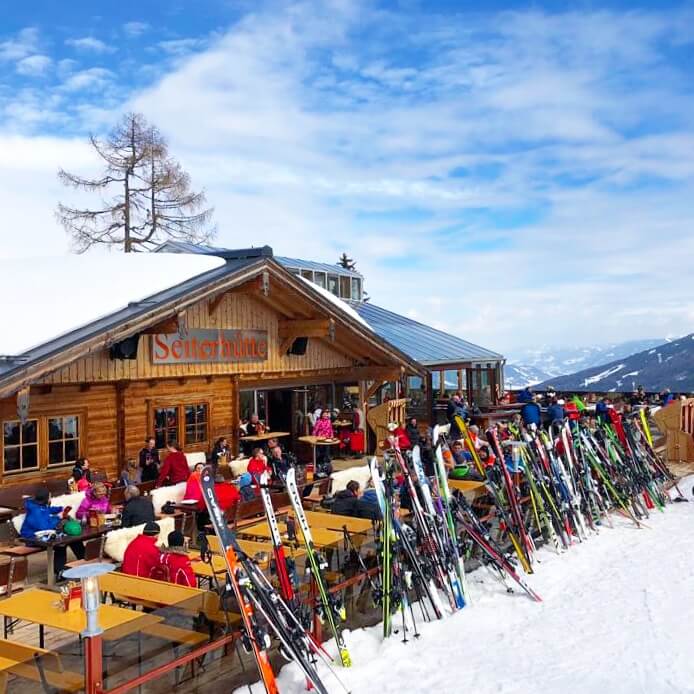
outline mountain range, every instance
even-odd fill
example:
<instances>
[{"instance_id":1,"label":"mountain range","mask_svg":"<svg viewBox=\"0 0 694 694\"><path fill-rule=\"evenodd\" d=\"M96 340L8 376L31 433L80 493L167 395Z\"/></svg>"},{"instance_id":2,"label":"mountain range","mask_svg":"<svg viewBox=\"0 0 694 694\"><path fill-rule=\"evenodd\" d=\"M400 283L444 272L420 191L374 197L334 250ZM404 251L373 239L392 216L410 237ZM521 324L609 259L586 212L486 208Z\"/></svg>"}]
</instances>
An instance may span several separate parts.
<instances>
[{"instance_id":1,"label":"mountain range","mask_svg":"<svg viewBox=\"0 0 694 694\"><path fill-rule=\"evenodd\" d=\"M676 393L687 392L694 392L694 333L683 337L651 348L564 376L551 378L536 385L539 389L550 384L560 391L629 392L641 384L647 392L659 392L666 388Z\"/></svg>"},{"instance_id":2,"label":"mountain range","mask_svg":"<svg viewBox=\"0 0 694 694\"><path fill-rule=\"evenodd\" d=\"M611 344L581 347L557 347L545 346L517 351L509 355L504 373L506 388L511 389L518 389L526 386L544 382L563 376L593 369L659 346L668 342L663 338L632 340Z\"/></svg>"}]
</instances>

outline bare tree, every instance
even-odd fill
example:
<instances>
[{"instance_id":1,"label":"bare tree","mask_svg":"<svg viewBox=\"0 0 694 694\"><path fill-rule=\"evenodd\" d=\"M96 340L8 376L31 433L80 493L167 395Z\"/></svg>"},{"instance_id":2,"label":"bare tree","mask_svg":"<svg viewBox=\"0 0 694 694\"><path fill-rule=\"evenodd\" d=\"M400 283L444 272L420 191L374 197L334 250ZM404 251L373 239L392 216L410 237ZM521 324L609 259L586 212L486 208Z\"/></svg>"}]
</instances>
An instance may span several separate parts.
<instances>
[{"instance_id":1,"label":"bare tree","mask_svg":"<svg viewBox=\"0 0 694 694\"><path fill-rule=\"evenodd\" d=\"M153 245L171 239L202 243L208 241L214 234L214 229L209 225L213 210L205 207L206 198L203 192L195 193L190 190L190 179L177 161L170 156L166 141L158 130L149 124L141 114L130 113L125 116L104 141L91 135L90 143L105 165L101 178L89 179L70 173L61 168L58 173L59 179L66 185L79 190L99 194L102 203L94 209L81 209L59 203L56 214L59 221L70 235L77 252L84 252L93 245L102 244L122 247L125 252L144 250Z\"/></svg>"}]
</instances>

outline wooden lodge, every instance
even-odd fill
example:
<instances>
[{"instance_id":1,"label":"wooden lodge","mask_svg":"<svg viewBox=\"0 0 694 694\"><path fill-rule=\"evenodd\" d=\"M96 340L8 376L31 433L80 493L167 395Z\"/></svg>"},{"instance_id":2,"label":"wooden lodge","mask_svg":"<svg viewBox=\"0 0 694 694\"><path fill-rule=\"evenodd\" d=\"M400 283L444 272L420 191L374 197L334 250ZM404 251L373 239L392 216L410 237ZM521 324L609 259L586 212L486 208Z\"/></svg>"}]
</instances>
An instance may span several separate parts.
<instances>
[{"instance_id":1,"label":"wooden lodge","mask_svg":"<svg viewBox=\"0 0 694 694\"><path fill-rule=\"evenodd\" d=\"M358 393L361 402L368 399L370 387L412 375L423 377L422 367L370 329L352 309L328 300L320 290L291 273L266 248L223 252L215 267L177 283L175 275L165 289L85 323L76 323L67 311L62 329L52 338L18 353L8 353L0 343L0 416L3 427L0 454L2 465L0 488L18 487L46 480L67 479L77 456L89 457L92 468L113 478L127 458L136 457L148 436L154 435L159 446L174 438L188 451L208 451L217 437L226 436L238 451L239 423L243 408L255 411L261 391L263 413L272 429L290 432L294 438L307 432L297 412L306 412L308 390L331 389L332 398L340 387ZM134 260L126 255L109 255L111 291L117 293L120 269ZM137 263L153 262L152 272L165 273L171 254L140 254Z\"/></svg>"}]
</instances>

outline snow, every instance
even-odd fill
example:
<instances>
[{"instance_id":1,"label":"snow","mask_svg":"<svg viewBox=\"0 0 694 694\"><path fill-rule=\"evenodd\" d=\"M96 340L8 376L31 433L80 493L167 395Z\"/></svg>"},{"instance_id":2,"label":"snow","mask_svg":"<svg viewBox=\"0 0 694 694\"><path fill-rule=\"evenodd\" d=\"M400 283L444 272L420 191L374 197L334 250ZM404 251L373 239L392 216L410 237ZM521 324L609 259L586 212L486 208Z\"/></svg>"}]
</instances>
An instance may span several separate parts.
<instances>
[{"instance_id":1,"label":"snow","mask_svg":"<svg viewBox=\"0 0 694 694\"><path fill-rule=\"evenodd\" d=\"M647 528L637 529L622 516L613 516L614 527L603 526L599 534L559 555L549 549L539 551L540 564L528 581L544 600L535 604L522 593L507 594L484 568L467 575L473 604L443 621L419 624L421 638L403 644L398 634L383 642L380 626L344 634L354 663L349 669L339 667L335 670L353 694L393 694L426 692L457 694L461 692L519 694L581 694L603 692L614 694L693 692L694 660L691 656L694 585L692 574L694 503L669 504L664 513L654 512L647 522ZM287 665L278 676L282 694L301 694L306 684L295 665ZM324 682L331 693L343 691L321 665ZM680 481L680 488L688 495L694 477ZM264 691L258 683L251 690L256 694ZM327 643L328 651L334 653L334 642Z\"/></svg>"},{"instance_id":2,"label":"snow","mask_svg":"<svg viewBox=\"0 0 694 694\"><path fill-rule=\"evenodd\" d=\"M606 370L588 378L584 379L583 385L587 386L591 384L602 380L616 373L625 367L624 363L607 369Z\"/></svg>"},{"instance_id":3,"label":"snow","mask_svg":"<svg viewBox=\"0 0 694 694\"><path fill-rule=\"evenodd\" d=\"M70 255L50 258L0 259L0 294L3 298L3 330L0 336L0 355L19 355L30 349L126 307L129 303L139 301L224 264L223 258L190 254L112 253L101 255Z\"/></svg>"},{"instance_id":4,"label":"snow","mask_svg":"<svg viewBox=\"0 0 694 694\"><path fill-rule=\"evenodd\" d=\"M336 307L340 310L348 314L350 318L351 318L370 330L372 330L371 326L359 315L357 311L344 301L339 298L326 289L323 288L302 276L296 276L308 285L312 289L320 294L327 299Z\"/></svg>"}]
</instances>

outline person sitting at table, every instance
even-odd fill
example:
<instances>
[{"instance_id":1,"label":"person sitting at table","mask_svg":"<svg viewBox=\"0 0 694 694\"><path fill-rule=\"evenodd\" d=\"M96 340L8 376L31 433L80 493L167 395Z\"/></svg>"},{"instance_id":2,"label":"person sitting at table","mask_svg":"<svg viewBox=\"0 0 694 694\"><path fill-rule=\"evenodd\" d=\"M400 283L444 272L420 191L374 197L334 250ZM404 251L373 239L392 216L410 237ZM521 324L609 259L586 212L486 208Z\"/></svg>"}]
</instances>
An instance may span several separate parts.
<instances>
[{"instance_id":1,"label":"person sitting at table","mask_svg":"<svg viewBox=\"0 0 694 694\"><path fill-rule=\"evenodd\" d=\"M232 476L233 474L228 466L221 468L215 477L214 488L220 510L230 517L231 512L241 499L240 493L236 486L232 483Z\"/></svg>"},{"instance_id":2,"label":"person sitting at table","mask_svg":"<svg viewBox=\"0 0 694 694\"><path fill-rule=\"evenodd\" d=\"M196 508L203 511L206 507L202 492L201 479L201 475L205 465L203 462L198 462L195 466L188 479L186 482L186 486L183 497L183 501L197 501Z\"/></svg>"},{"instance_id":3,"label":"person sitting at table","mask_svg":"<svg viewBox=\"0 0 694 694\"><path fill-rule=\"evenodd\" d=\"M253 478L254 484L259 485L261 476L263 472L267 472L270 476L272 473L272 468L268 464L267 458L261 448L253 448L253 454L248 464L247 471Z\"/></svg>"},{"instance_id":4,"label":"person sitting at table","mask_svg":"<svg viewBox=\"0 0 694 694\"><path fill-rule=\"evenodd\" d=\"M86 458L78 458L71 472L72 478L77 486L79 491L83 490L78 488L81 480L85 480L86 485L90 485L92 480L89 460Z\"/></svg>"},{"instance_id":5,"label":"person sitting at table","mask_svg":"<svg viewBox=\"0 0 694 694\"><path fill-rule=\"evenodd\" d=\"M291 466L288 456L284 453L279 445L270 448L270 454L268 462L272 470L272 479L282 481L286 479L286 476Z\"/></svg>"},{"instance_id":6,"label":"person sitting at table","mask_svg":"<svg viewBox=\"0 0 694 694\"><path fill-rule=\"evenodd\" d=\"M122 527L134 527L149 522L154 522L155 516L153 505L150 498L141 496L139 488L134 485L130 485L125 488L124 495L125 500L121 516L121 523Z\"/></svg>"},{"instance_id":7,"label":"person sitting at table","mask_svg":"<svg viewBox=\"0 0 694 694\"><path fill-rule=\"evenodd\" d=\"M159 563L153 574L152 578L159 578L158 573L161 571L168 582L189 587L197 587L197 582L185 544L185 537L180 531L175 530L167 535L167 546L162 548L159 558Z\"/></svg>"},{"instance_id":8,"label":"person sitting at table","mask_svg":"<svg viewBox=\"0 0 694 694\"><path fill-rule=\"evenodd\" d=\"M124 487L137 484L141 482L141 477L142 471L139 467L134 459L130 458L126 462L121 471L118 483Z\"/></svg>"},{"instance_id":9,"label":"person sitting at table","mask_svg":"<svg viewBox=\"0 0 694 694\"><path fill-rule=\"evenodd\" d=\"M332 514L376 520L379 516L377 507L369 503L362 501L359 482L353 480L347 483L347 487L336 494L331 509Z\"/></svg>"},{"instance_id":10,"label":"person sitting at table","mask_svg":"<svg viewBox=\"0 0 694 694\"><path fill-rule=\"evenodd\" d=\"M59 515L68 513L71 507L49 506L50 494L48 488L42 487L36 491L34 498L25 500L25 517L20 530L20 536L29 540L35 539L35 533L39 531L56 529L61 519ZM54 548L54 569L56 580L59 580L66 563L67 555L67 546L57 544ZM81 541L77 540L69 544L77 559L84 559L84 546Z\"/></svg>"},{"instance_id":11,"label":"person sitting at table","mask_svg":"<svg viewBox=\"0 0 694 694\"><path fill-rule=\"evenodd\" d=\"M105 484L101 482L96 482L91 488L86 491L85 496L78 508L76 514L76 518L81 521L86 521L89 517L90 513L94 512L103 514L110 513L111 509L108 497L108 491Z\"/></svg>"},{"instance_id":12,"label":"person sitting at table","mask_svg":"<svg viewBox=\"0 0 694 694\"><path fill-rule=\"evenodd\" d=\"M190 472L187 460L179 444L174 441L170 441L167 445L167 456L164 461L159 472L156 485L157 487L174 485L182 482L186 482L190 475Z\"/></svg>"},{"instance_id":13,"label":"person sitting at table","mask_svg":"<svg viewBox=\"0 0 694 694\"><path fill-rule=\"evenodd\" d=\"M260 435L264 433L264 425L260 422L258 414L253 413L255 414L251 414L250 418L246 426L246 436L255 436Z\"/></svg>"},{"instance_id":14,"label":"person sitting at table","mask_svg":"<svg viewBox=\"0 0 694 694\"><path fill-rule=\"evenodd\" d=\"M226 437L221 437L216 440L210 456L210 463L216 468L221 463L226 462L230 456L230 451Z\"/></svg>"},{"instance_id":15,"label":"person sitting at table","mask_svg":"<svg viewBox=\"0 0 694 694\"><path fill-rule=\"evenodd\" d=\"M128 545L124 554L121 570L124 574L146 578L151 576L160 559L160 551L157 545L157 539L160 532L160 526L155 522L149 522L144 525L143 533L135 537Z\"/></svg>"},{"instance_id":16,"label":"person sitting at table","mask_svg":"<svg viewBox=\"0 0 694 694\"><path fill-rule=\"evenodd\" d=\"M149 437L145 442L145 447L139 451L139 463L141 470L141 482L155 481L159 474L159 465L160 463L159 454L154 437Z\"/></svg>"}]
</instances>

